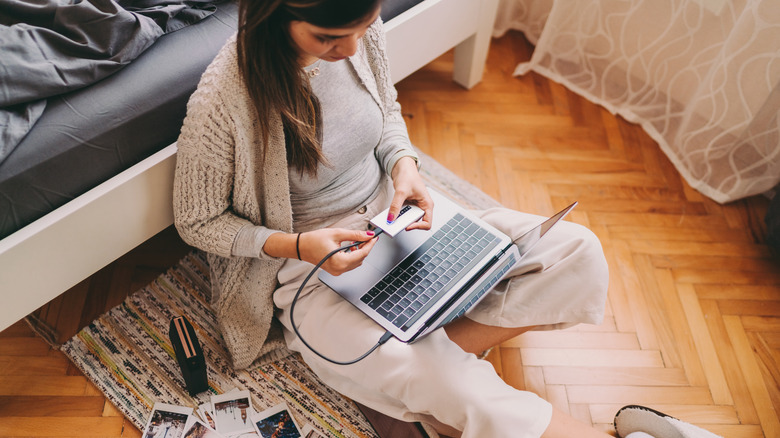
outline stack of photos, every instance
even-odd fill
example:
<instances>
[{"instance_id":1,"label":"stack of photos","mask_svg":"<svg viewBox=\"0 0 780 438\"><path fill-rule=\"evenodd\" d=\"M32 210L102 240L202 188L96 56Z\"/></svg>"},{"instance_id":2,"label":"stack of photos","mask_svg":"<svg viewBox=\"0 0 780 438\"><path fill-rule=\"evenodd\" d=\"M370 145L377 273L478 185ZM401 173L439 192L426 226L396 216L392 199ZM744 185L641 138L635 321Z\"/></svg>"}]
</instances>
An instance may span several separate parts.
<instances>
[{"instance_id":1,"label":"stack of photos","mask_svg":"<svg viewBox=\"0 0 780 438\"><path fill-rule=\"evenodd\" d=\"M306 424L302 431L286 404L282 403L258 413L253 408L249 391L234 390L224 394L211 396L211 401L201 404L194 413L192 408L160 403L155 404L143 433L142 438L319 438L326 438L310 424Z\"/></svg>"}]
</instances>

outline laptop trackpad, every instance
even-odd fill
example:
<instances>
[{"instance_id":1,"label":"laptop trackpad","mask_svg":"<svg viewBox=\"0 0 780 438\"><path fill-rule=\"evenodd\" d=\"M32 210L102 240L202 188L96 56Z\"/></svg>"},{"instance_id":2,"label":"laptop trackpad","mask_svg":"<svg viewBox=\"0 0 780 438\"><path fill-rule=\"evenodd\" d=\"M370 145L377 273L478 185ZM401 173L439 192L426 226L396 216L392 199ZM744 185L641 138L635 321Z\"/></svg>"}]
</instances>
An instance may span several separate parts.
<instances>
[{"instance_id":1,"label":"laptop trackpad","mask_svg":"<svg viewBox=\"0 0 780 438\"><path fill-rule=\"evenodd\" d=\"M324 271L320 271L318 278L342 296L348 300L357 300L366 292L369 286L374 284L380 280L384 275L386 271L380 270L372 264L365 262L358 268L344 273L338 276L332 275Z\"/></svg>"},{"instance_id":2,"label":"laptop trackpad","mask_svg":"<svg viewBox=\"0 0 780 438\"><path fill-rule=\"evenodd\" d=\"M357 299L365 293L369 287L377 282L388 272L430 236L430 232L418 230L408 232L403 232L393 238L383 234L379 236L380 241L373 248L360 267L337 276L331 275L324 271L320 271L319 278L330 287L349 300L351 297Z\"/></svg>"},{"instance_id":3,"label":"laptop trackpad","mask_svg":"<svg viewBox=\"0 0 780 438\"><path fill-rule=\"evenodd\" d=\"M376 268L385 273L389 271L429 238L431 234L430 232L421 230L414 230L407 232L402 232L394 238L384 235L379 236L380 241L374 247L365 260L363 264L368 264Z\"/></svg>"}]
</instances>

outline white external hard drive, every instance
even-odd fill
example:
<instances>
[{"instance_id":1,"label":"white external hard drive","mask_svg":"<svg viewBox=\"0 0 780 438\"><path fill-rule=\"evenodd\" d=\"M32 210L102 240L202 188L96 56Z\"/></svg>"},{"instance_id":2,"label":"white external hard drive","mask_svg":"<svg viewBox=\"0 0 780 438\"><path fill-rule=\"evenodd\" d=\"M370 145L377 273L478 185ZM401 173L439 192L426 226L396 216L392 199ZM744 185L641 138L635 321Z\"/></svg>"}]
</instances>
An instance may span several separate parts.
<instances>
[{"instance_id":1,"label":"white external hard drive","mask_svg":"<svg viewBox=\"0 0 780 438\"><path fill-rule=\"evenodd\" d=\"M394 237L400 232L416 221L423 217L424 211L418 207L413 205L404 205L400 211L398 216L392 223L388 223L387 218L389 207L369 221L370 223L381 229L387 234L392 237Z\"/></svg>"}]
</instances>

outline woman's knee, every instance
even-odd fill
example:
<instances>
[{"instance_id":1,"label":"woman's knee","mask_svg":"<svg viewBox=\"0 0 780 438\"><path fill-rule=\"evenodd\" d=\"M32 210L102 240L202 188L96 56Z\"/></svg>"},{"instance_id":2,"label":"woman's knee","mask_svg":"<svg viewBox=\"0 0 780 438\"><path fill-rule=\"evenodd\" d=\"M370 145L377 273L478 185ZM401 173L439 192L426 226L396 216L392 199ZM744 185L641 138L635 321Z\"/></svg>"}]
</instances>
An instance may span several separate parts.
<instances>
[{"instance_id":1,"label":"woman's knee","mask_svg":"<svg viewBox=\"0 0 780 438\"><path fill-rule=\"evenodd\" d=\"M599 290L606 290L609 279L609 271L604 251L598 236L585 226L569 222L565 222L565 231L569 235L563 239L567 239L570 250L566 263L574 271L585 277L586 283L599 285Z\"/></svg>"},{"instance_id":2,"label":"woman's knee","mask_svg":"<svg viewBox=\"0 0 780 438\"><path fill-rule=\"evenodd\" d=\"M602 245L600 240L594 232L585 226L571 222L563 222L558 225L563 225L561 228L561 235L559 235L558 240L567 243L573 248L573 252L582 257L599 262L605 259Z\"/></svg>"}]
</instances>

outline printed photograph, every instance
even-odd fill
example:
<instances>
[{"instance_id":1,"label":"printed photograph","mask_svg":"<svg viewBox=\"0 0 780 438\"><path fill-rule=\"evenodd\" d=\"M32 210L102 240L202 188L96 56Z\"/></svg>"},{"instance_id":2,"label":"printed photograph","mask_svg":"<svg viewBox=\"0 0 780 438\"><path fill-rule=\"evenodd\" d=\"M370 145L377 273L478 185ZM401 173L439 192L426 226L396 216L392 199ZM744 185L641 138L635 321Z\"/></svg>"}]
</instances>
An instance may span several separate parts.
<instances>
[{"instance_id":1,"label":"printed photograph","mask_svg":"<svg viewBox=\"0 0 780 438\"><path fill-rule=\"evenodd\" d=\"M306 424L303 429L303 437L306 438L325 438L324 436L311 425L310 424Z\"/></svg>"},{"instance_id":2,"label":"printed photograph","mask_svg":"<svg viewBox=\"0 0 780 438\"><path fill-rule=\"evenodd\" d=\"M216 431L224 435L234 435L245 432L252 432L253 428L250 416L252 412L250 396L248 391L236 391L211 397L213 408L213 419L216 426Z\"/></svg>"},{"instance_id":3,"label":"printed photograph","mask_svg":"<svg viewBox=\"0 0 780 438\"><path fill-rule=\"evenodd\" d=\"M224 436L218 433L213 429L209 427L203 422L191 415L190 418L185 426L184 438L224 438Z\"/></svg>"},{"instance_id":4,"label":"printed photograph","mask_svg":"<svg viewBox=\"0 0 780 438\"><path fill-rule=\"evenodd\" d=\"M188 418L193 409L186 407L156 403L151 414L148 422L144 430L143 438L183 438L185 428Z\"/></svg>"},{"instance_id":5,"label":"printed photograph","mask_svg":"<svg viewBox=\"0 0 780 438\"><path fill-rule=\"evenodd\" d=\"M213 418L212 407L211 402L207 402L202 404L198 407L197 412L203 421L207 423L208 426L215 430L216 430L216 425Z\"/></svg>"},{"instance_id":6,"label":"printed photograph","mask_svg":"<svg viewBox=\"0 0 780 438\"><path fill-rule=\"evenodd\" d=\"M302 437L300 430L299 430L285 404L280 404L260 413L254 415L252 420L258 434L264 438L298 438Z\"/></svg>"}]
</instances>

